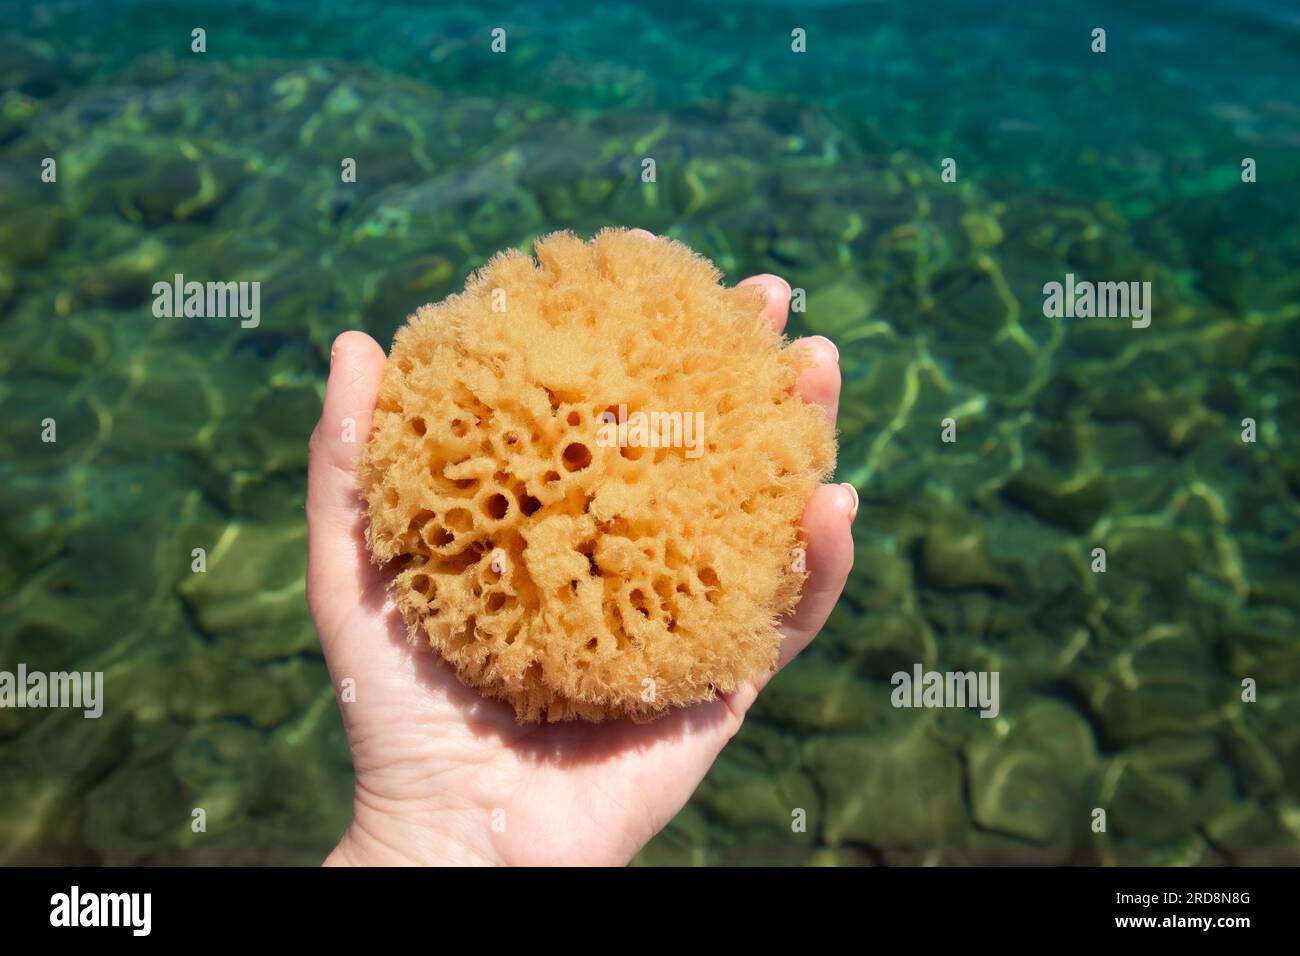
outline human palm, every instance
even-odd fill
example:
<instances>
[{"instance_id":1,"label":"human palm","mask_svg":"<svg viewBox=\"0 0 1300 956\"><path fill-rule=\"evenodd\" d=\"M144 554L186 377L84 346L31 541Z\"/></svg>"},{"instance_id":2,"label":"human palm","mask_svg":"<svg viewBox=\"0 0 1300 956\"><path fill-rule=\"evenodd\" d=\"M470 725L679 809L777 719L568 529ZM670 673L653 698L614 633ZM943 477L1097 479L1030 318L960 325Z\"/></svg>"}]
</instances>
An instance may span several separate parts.
<instances>
[{"instance_id":1,"label":"human palm","mask_svg":"<svg viewBox=\"0 0 1300 956\"><path fill-rule=\"evenodd\" d=\"M371 564L364 541L365 513L352 469L362 444L344 440L346 419L362 442L368 430L386 358L380 346L363 333L348 332L334 342L323 412L311 439L307 503L309 538L307 600L341 704L356 776L353 821L327 864L624 864L683 807L771 674L712 701L676 710L653 722L518 724L510 707L464 686L436 654L408 643L405 623L385 591L389 574ZM813 495L803 516L809 575L799 607L784 623L779 669L813 639L836 602L852 564L851 522L858 504L851 486L824 485ZM820 403L832 419L836 415L840 383L836 350L828 340L813 337L790 346L810 349L815 365L802 374L798 388L805 400ZM791 290L774 276L757 276L741 284L760 285L766 296L765 317L783 329Z\"/></svg>"}]
</instances>

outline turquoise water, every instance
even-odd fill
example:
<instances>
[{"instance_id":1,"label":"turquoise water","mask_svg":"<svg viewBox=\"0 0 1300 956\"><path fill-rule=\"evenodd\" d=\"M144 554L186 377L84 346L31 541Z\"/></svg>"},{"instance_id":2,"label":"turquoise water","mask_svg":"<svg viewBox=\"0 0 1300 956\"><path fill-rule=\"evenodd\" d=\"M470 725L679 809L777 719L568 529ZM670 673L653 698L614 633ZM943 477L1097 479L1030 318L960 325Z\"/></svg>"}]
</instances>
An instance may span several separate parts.
<instances>
[{"instance_id":1,"label":"turquoise water","mask_svg":"<svg viewBox=\"0 0 1300 956\"><path fill-rule=\"evenodd\" d=\"M103 670L108 701L98 721L71 711L0 708L0 859L316 861L333 843L349 815L351 768L332 690L302 598L304 461L334 334L361 327L385 344L413 307L451 293L496 250L557 230L632 224L675 236L714 259L730 280L776 271L808 294L791 331L833 336L843 359L839 477L861 495L854 577L822 638L772 684L687 808L641 855L641 862L1295 862L1300 845L1300 444L1296 436L1300 342L1300 8L1268 3L898 4L531 5L376 3L0 3L0 670ZM1001 714L893 708L890 676L914 666L1000 673ZM175 275L262 283L261 323L154 317L151 287ZM1151 282L1151 322L1044 315L1042 286L1070 275L1095 282ZM641 157L657 159L656 188L640 183ZM790 807L808 809L808 832L790 832ZM189 829L194 805L209 808L208 833ZM357 159L357 183L339 183L342 156ZM208 573L190 573L191 549L208 549ZM193 28L207 29L207 53L189 51ZM494 27L506 29L507 54L489 51ZM57 159L57 182L40 181L44 158ZM791 52L793 29L806 30L807 53ZM1095 27L1106 29L1106 53L1090 51ZM45 418L57 422L57 442L40 441Z\"/></svg>"}]
</instances>

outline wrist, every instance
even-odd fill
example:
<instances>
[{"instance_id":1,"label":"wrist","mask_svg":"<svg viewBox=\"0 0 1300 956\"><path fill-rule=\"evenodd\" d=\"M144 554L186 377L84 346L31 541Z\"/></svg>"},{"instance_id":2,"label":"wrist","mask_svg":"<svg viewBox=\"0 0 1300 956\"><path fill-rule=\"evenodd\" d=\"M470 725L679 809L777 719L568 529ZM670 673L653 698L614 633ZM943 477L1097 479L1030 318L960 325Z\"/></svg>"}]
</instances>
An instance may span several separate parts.
<instances>
[{"instance_id":1,"label":"wrist","mask_svg":"<svg viewBox=\"0 0 1300 956\"><path fill-rule=\"evenodd\" d=\"M394 807L383 808L359 799L354 802L353 818L336 847L322 863L326 866L491 866L504 864L488 836L491 831L488 811L467 810L454 812L440 809L409 810Z\"/></svg>"}]
</instances>

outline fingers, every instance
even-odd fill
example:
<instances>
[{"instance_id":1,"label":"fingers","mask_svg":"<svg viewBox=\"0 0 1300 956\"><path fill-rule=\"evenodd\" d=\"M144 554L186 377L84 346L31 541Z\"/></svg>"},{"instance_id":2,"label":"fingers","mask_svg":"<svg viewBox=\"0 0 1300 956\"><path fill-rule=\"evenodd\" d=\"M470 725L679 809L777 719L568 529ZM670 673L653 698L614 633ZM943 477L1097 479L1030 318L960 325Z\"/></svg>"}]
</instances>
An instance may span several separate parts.
<instances>
[{"instance_id":1,"label":"fingers","mask_svg":"<svg viewBox=\"0 0 1300 956\"><path fill-rule=\"evenodd\" d=\"M841 384L838 349L831 340L822 335L797 339L791 346L807 350L812 355L814 366L801 372L797 389L805 400L821 405L832 422L836 420ZM783 331L787 323L792 288L783 278L770 274L761 274L743 280L737 287L755 286L763 292L765 303L762 313L777 332Z\"/></svg>"},{"instance_id":2,"label":"fingers","mask_svg":"<svg viewBox=\"0 0 1300 956\"><path fill-rule=\"evenodd\" d=\"M814 364L800 373L797 389L805 401L821 405L831 423L836 420L841 387L841 378L838 349L831 340L823 336L813 336L796 340L789 347L804 350L810 355Z\"/></svg>"},{"instance_id":3,"label":"fingers","mask_svg":"<svg viewBox=\"0 0 1300 956\"><path fill-rule=\"evenodd\" d=\"M858 507L857 491L847 484L820 487L811 498L805 511L803 526L808 546L808 577L799 606L783 630L785 634L778 670L807 645L821 628L840 595L852 565L853 551L851 524ZM790 347L807 350L814 364L801 372L797 388L804 400L822 406L830 422L836 419L841 386L838 349L831 340L822 335L795 340ZM764 314L779 332L785 327L792 288L779 276L764 274L745 279L739 286L760 286L766 297Z\"/></svg>"},{"instance_id":4,"label":"fingers","mask_svg":"<svg viewBox=\"0 0 1300 956\"><path fill-rule=\"evenodd\" d=\"M856 517L859 501L856 489L848 483L820 486L810 500L805 512L802 524L807 545L807 577L799 604L782 628L784 638L778 669L787 663L806 647L821 629L838 600L852 568L853 560L852 522Z\"/></svg>"},{"instance_id":5,"label":"fingers","mask_svg":"<svg viewBox=\"0 0 1300 956\"><path fill-rule=\"evenodd\" d=\"M355 551L360 544L356 531L362 514L353 468L367 438L386 359L381 346L362 332L345 332L335 340L331 354L331 366L322 413L309 443L307 514L309 536L307 587L313 614L327 611L322 601L355 602L359 586Z\"/></svg>"},{"instance_id":6,"label":"fingers","mask_svg":"<svg viewBox=\"0 0 1300 956\"><path fill-rule=\"evenodd\" d=\"M820 486L810 500L803 517L802 525L807 545L807 576L799 604L781 628L783 638L776 670L737 691L729 700L733 711L743 714L770 679L805 648L821 630L839 598L853 565L853 541L851 528L858 508L858 494L850 484Z\"/></svg>"},{"instance_id":7,"label":"fingers","mask_svg":"<svg viewBox=\"0 0 1300 956\"><path fill-rule=\"evenodd\" d=\"M763 293L765 300L762 314L777 332L782 332L786 326L791 298L791 287L783 278L770 274L762 274L745 279L738 283L738 287L756 287Z\"/></svg>"},{"instance_id":8,"label":"fingers","mask_svg":"<svg viewBox=\"0 0 1300 956\"><path fill-rule=\"evenodd\" d=\"M803 527L808 546L808 576L799 606L782 631L785 635L778 668L782 667L809 643L820 629L837 601L852 566L853 552L851 524L859 506L857 492L850 484L819 487L804 510ZM805 401L820 405L832 423L836 419L841 386L838 348L824 335L797 339L789 347L803 349L810 355L813 365L801 372L797 387ZM786 326L792 287L777 275L761 274L742 281L739 286L756 286L762 289L766 300L763 313L778 332ZM770 674L754 688L755 694L770 678Z\"/></svg>"},{"instance_id":9,"label":"fingers","mask_svg":"<svg viewBox=\"0 0 1300 956\"><path fill-rule=\"evenodd\" d=\"M350 472L367 436L386 358L382 349L369 335L351 330L338 336L332 346L330 371L322 414L313 434L310 448L309 475L323 472L312 470L318 465L328 465ZM355 428L345 428L348 419Z\"/></svg>"}]
</instances>

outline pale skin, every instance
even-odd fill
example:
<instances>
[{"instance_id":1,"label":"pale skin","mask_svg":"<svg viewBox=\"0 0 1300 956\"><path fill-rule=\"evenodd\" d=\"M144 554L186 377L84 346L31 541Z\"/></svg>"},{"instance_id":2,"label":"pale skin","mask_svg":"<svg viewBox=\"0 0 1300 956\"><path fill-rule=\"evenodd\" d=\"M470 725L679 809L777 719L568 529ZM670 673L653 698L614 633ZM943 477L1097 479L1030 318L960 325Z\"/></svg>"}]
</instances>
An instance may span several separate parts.
<instances>
[{"instance_id":1,"label":"pale skin","mask_svg":"<svg viewBox=\"0 0 1300 956\"><path fill-rule=\"evenodd\" d=\"M335 340L322 416L311 438L307 502L309 537L307 600L336 690L350 677L356 698L340 703L355 769L354 817L326 865L624 865L683 807L772 675L767 674L718 699L677 710L654 722L518 724L511 709L464 686L431 651L408 644L405 624L385 593L388 575L370 563L364 542L365 514L354 476L354 464L368 431L386 358L381 346L362 332L346 332ZM812 641L843 590L853 559L851 529L859 501L850 485L828 484L816 490L802 517L809 575L798 608L784 621L778 671ZM815 336L789 345L809 350L816 365L800 374L799 393L835 420L840 392L838 353L830 340ZM763 315L779 330L786 325L791 287L777 276L759 275L740 284L760 286L767 297ZM343 441L345 418L354 420L357 442Z\"/></svg>"}]
</instances>

